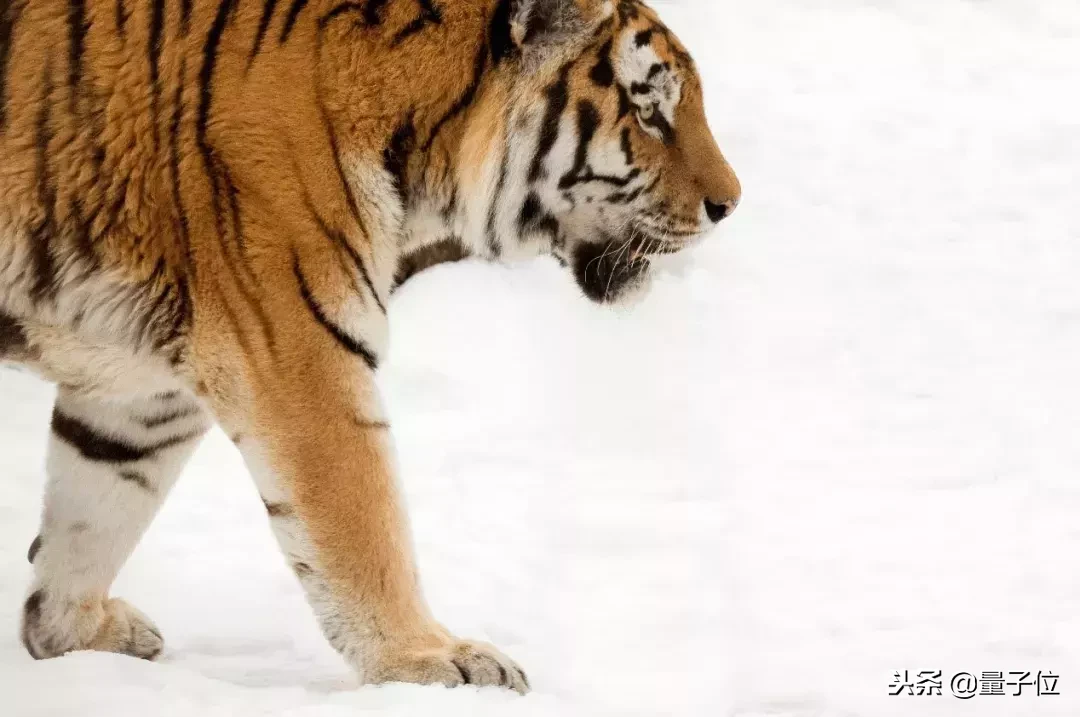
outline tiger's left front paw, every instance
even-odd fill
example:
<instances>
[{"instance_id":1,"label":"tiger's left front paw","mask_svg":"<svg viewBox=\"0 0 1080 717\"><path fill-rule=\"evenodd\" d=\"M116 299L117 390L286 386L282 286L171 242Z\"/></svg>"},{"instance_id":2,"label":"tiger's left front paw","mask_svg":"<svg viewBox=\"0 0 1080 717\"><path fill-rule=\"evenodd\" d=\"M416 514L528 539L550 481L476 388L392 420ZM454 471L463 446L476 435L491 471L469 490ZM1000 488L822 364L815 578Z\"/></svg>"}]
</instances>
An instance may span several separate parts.
<instances>
[{"instance_id":1,"label":"tiger's left front paw","mask_svg":"<svg viewBox=\"0 0 1080 717\"><path fill-rule=\"evenodd\" d=\"M122 653L143 659L154 660L161 654L164 645L162 635L148 617L127 602L119 599L90 599L77 601L69 599L50 600L45 590L36 590L26 601L23 612L22 635L24 646L36 660L57 657L72 651L87 650Z\"/></svg>"},{"instance_id":2,"label":"tiger's left front paw","mask_svg":"<svg viewBox=\"0 0 1080 717\"><path fill-rule=\"evenodd\" d=\"M448 687L457 687L462 685L493 686L512 689L523 695L530 691L530 685L524 671L513 661L492 645L485 643L451 638L445 645L411 650L390 651L377 667L368 676L369 681L376 683L401 682L420 684L442 684Z\"/></svg>"}]
</instances>

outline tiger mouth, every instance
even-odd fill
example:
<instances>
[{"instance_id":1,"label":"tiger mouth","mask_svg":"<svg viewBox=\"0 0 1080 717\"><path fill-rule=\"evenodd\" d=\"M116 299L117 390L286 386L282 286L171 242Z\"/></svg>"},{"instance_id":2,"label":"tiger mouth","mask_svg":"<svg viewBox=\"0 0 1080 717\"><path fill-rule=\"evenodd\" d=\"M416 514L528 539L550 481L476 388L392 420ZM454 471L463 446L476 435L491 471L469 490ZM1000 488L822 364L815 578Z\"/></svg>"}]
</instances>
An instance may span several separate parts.
<instances>
[{"instance_id":1,"label":"tiger mouth","mask_svg":"<svg viewBox=\"0 0 1080 717\"><path fill-rule=\"evenodd\" d=\"M606 238L600 241L580 243L574 250L571 263L573 272L579 286L587 297L598 303L614 303L629 289L641 283L649 273L651 267L645 251L650 245L644 238L634 237L623 239Z\"/></svg>"},{"instance_id":2,"label":"tiger mouth","mask_svg":"<svg viewBox=\"0 0 1080 717\"><path fill-rule=\"evenodd\" d=\"M652 268L651 257L674 254L684 250L684 244L639 227L635 227L621 238L605 237L599 241L581 243L575 250L572 263L575 276L584 293L598 303L613 303L647 283Z\"/></svg>"},{"instance_id":3,"label":"tiger mouth","mask_svg":"<svg viewBox=\"0 0 1080 717\"><path fill-rule=\"evenodd\" d=\"M647 251L639 252L638 255L643 257L667 255L675 254L681 252L684 248L683 246L672 242L664 241L649 246Z\"/></svg>"},{"instance_id":4,"label":"tiger mouth","mask_svg":"<svg viewBox=\"0 0 1080 717\"><path fill-rule=\"evenodd\" d=\"M678 253L685 248L685 244L670 237L665 237L656 232L637 229L635 233L635 237L631 242L628 248L629 255L633 260L644 259L653 256L669 255Z\"/></svg>"}]
</instances>

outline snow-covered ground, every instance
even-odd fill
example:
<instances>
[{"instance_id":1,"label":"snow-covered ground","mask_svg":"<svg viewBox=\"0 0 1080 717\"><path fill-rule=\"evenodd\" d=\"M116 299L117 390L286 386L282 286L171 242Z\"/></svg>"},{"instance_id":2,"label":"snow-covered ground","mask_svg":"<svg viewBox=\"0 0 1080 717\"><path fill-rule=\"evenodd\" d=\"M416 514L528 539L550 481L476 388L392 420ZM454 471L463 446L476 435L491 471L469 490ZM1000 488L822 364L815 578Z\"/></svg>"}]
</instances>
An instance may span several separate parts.
<instances>
[{"instance_id":1,"label":"snow-covered ground","mask_svg":"<svg viewBox=\"0 0 1080 717\"><path fill-rule=\"evenodd\" d=\"M36 663L17 644L17 615L30 572L24 552L36 532L51 389L22 373L0 373L0 713L6 716L471 715L765 717L1060 716L1080 714L1080 219L1075 208L1080 187L1080 7L1072 0L691 0L660 5L702 64L714 128L746 188L743 206L708 245L670 265L644 306L620 316L589 305L556 267L544 262L513 269L468 265L437 269L403 290L392 309L393 356L382 378L393 417L426 589L437 615L458 633L495 641L528 670L536 692L525 698L493 690L392 687L361 689L323 640L271 538L262 507L231 444L216 434L203 447L115 587L161 626L168 646L159 664L93 653ZM952 698L946 678L956 671L1042 671L1059 673L1061 696ZM888 697L894 671L943 670L945 697Z\"/></svg>"}]
</instances>

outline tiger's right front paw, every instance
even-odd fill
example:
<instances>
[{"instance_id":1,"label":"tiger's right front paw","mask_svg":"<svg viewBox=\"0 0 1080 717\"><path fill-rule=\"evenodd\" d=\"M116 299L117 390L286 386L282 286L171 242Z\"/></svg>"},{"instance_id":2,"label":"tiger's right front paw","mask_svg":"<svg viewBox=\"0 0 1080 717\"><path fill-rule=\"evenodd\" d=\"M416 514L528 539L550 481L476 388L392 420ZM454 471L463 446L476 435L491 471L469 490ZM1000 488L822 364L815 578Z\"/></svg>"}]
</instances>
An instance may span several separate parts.
<instances>
[{"instance_id":1,"label":"tiger's right front paw","mask_svg":"<svg viewBox=\"0 0 1080 717\"><path fill-rule=\"evenodd\" d=\"M387 650L379 666L368 672L368 681L374 683L401 682L427 685L440 684L450 687L465 685L490 686L499 686L512 689L523 695L529 693L530 687L525 673L516 663L490 644L451 638L446 644L438 647L402 650Z\"/></svg>"}]
</instances>

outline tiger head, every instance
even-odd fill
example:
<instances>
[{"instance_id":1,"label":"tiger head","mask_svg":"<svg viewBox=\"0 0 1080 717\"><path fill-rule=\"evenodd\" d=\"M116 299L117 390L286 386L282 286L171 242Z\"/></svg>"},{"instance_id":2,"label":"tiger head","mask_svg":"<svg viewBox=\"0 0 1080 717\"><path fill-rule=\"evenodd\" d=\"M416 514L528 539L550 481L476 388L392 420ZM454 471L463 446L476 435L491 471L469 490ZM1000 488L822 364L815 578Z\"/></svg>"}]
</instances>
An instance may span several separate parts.
<instances>
[{"instance_id":1,"label":"tiger head","mask_svg":"<svg viewBox=\"0 0 1080 717\"><path fill-rule=\"evenodd\" d=\"M512 0L511 35L521 54L503 97L496 97L504 130L501 156L488 167L487 194L492 196L488 233L493 247L506 249L506 237L515 236L517 246L549 251L568 267L585 295L599 303L620 303L640 295L649 283L651 255L677 252L695 243L735 209L740 199L740 184L713 137L706 121L700 78L689 53L652 10L638 0Z\"/></svg>"}]
</instances>

